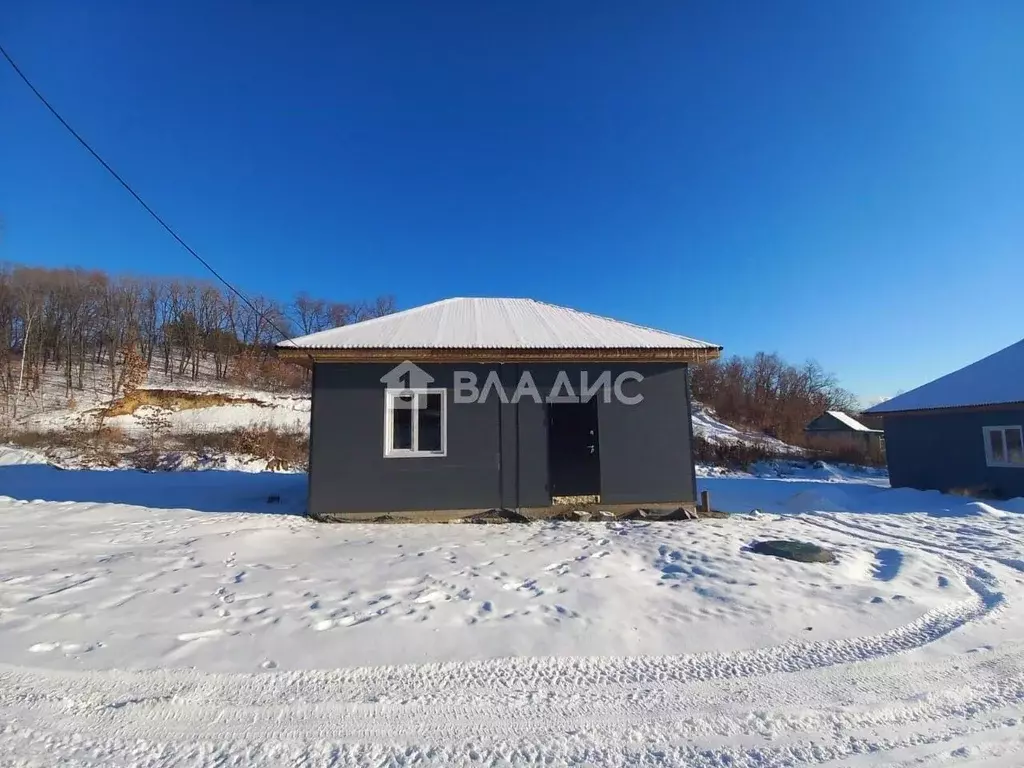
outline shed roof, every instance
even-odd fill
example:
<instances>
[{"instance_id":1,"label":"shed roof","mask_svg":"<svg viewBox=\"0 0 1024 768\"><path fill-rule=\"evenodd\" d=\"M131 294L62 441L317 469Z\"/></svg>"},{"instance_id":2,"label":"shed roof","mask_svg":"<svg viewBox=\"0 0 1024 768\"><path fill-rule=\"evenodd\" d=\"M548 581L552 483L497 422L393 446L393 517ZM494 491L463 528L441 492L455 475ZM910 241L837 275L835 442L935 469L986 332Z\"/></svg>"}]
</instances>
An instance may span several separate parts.
<instances>
[{"instance_id":1,"label":"shed roof","mask_svg":"<svg viewBox=\"0 0 1024 768\"><path fill-rule=\"evenodd\" d=\"M826 411L826 413L846 426L853 431L866 432L874 432L879 430L873 430L847 414L840 411Z\"/></svg>"},{"instance_id":2,"label":"shed roof","mask_svg":"<svg viewBox=\"0 0 1024 768\"><path fill-rule=\"evenodd\" d=\"M992 405L1024 402L1024 338L1014 344L967 366L870 408L865 413L880 414L910 411Z\"/></svg>"},{"instance_id":3,"label":"shed roof","mask_svg":"<svg viewBox=\"0 0 1024 768\"><path fill-rule=\"evenodd\" d=\"M591 352L612 351L702 353L708 358L716 357L722 347L695 339L530 299L516 298L450 298L389 315L296 338L277 344L278 350L298 360L297 352L315 354L319 351L375 351L403 353L414 351L456 351Z\"/></svg>"}]
</instances>

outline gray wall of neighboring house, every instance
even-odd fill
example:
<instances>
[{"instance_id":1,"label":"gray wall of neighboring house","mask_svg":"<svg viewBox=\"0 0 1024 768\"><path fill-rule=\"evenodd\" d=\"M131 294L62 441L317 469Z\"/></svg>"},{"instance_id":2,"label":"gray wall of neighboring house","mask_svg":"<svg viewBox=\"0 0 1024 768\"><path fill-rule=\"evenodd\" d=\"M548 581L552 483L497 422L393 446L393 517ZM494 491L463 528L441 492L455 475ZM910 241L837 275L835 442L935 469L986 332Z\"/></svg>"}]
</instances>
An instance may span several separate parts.
<instances>
[{"instance_id":1,"label":"gray wall of neighboring house","mask_svg":"<svg viewBox=\"0 0 1024 768\"><path fill-rule=\"evenodd\" d=\"M837 450L852 448L858 449L880 457L882 452L882 433L875 431L862 431L853 429L848 425L828 413L823 413L812 421L805 427L804 432L810 446L818 448Z\"/></svg>"},{"instance_id":2,"label":"gray wall of neighboring house","mask_svg":"<svg viewBox=\"0 0 1024 768\"><path fill-rule=\"evenodd\" d=\"M857 431L845 424L828 413L823 413L812 421L805 427L805 431L809 432L820 431L832 431L853 432Z\"/></svg>"},{"instance_id":3,"label":"gray wall of neighboring house","mask_svg":"<svg viewBox=\"0 0 1024 768\"><path fill-rule=\"evenodd\" d=\"M883 433L848 430L804 430L809 445L817 447L830 447L839 448L848 446L868 450L881 450Z\"/></svg>"},{"instance_id":4,"label":"gray wall of neighboring house","mask_svg":"<svg viewBox=\"0 0 1024 768\"><path fill-rule=\"evenodd\" d=\"M452 404L455 370L474 371L481 386L492 370L498 372L509 400L522 371L529 370L542 393L550 389L559 370L566 370L574 386L585 368L593 381L607 369L613 378L627 369L639 372L645 380L625 384L626 394L643 394L643 402L634 406L598 401L602 501L610 503L694 502L696 492L692 462L689 406L685 364L604 365L421 365L435 379L429 386L448 388L446 457L388 458L384 456L384 386L380 380L393 366L386 364L317 364L314 371L310 445L309 510L313 515L371 512L549 506L547 413L544 405L527 398L514 405L492 396L483 404Z\"/></svg>"},{"instance_id":5,"label":"gray wall of neighboring house","mask_svg":"<svg viewBox=\"0 0 1024 768\"><path fill-rule=\"evenodd\" d=\"M989 426L1010 426L1024 424L1024 407L1008 407L999 410L962 409L923 414L886 414L884 420L887 459L891 486L941 490L986 488L1004 497L1024 496L1024 468L987 467L983 428Z\"/></svg>"}]
</instances>

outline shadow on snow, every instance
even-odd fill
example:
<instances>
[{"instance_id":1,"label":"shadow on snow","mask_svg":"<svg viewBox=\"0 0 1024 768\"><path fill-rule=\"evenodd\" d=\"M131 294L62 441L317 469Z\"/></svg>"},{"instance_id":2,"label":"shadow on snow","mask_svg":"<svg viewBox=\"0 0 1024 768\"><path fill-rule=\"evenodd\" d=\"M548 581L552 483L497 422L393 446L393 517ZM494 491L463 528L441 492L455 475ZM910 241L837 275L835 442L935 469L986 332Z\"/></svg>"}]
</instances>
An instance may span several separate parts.
<instances>
[{"instance_id":1,"label":"shadow on snow","mask_svg":"<svg viewBox=\"0 0 1024 768\"><path fill-rule=\"evenodd\" d=\"M963 517L1024 512L1024 499L1001 501L987 501L907 488L892 489L879 482L840 482L816 479L746 477L716 477L698 478L699 489L710 491L712 508L731 513L746 513L756 509L770 514L835 513L848 512L864 514L904 514L921 513L936 517Z\"/></svg>"},{"instance_id":2,"label":"shadow on snow","mask_svg":"<svg viewBox=\"0 0 1024 768\"><path fill-rule=\"evenodd\" d=\"M64 470L45 464L14 464L0 466L0 496L29 501L121 504L160 509L189 509L204 512L239 512L294 515L306 514L307 476L303 473L246 472L221 470L150 472L125 469L101 470L92 469ZM775 514L795 514L821 512L894 513L923 513L933 516L965 517L995 513L1024 512L1024 498L1005 502L986 502L913 489L890 489L880 484L804 479L785 480L747 476L699 478L699 487L710 491L713 508L741 514L756 509ZM893 567L890 561L880 564L883 574Z\"/></svg>"},{"instance_id":3,"label":"shadow on snow","mask_svg":"<svg viewBox=\"0 0 1024 768\"><path fill-rule=\"evenodd\" d=\"M305 474L275 473L271 472L251 473L225 470L150 472L135 470L64 470L45 464L0 466L0 495L24 501L39 501L134 505L160 509L189 509L204 512L239 512L300 515L305 513L307 491Z\"/></svg>"}]
</instances>

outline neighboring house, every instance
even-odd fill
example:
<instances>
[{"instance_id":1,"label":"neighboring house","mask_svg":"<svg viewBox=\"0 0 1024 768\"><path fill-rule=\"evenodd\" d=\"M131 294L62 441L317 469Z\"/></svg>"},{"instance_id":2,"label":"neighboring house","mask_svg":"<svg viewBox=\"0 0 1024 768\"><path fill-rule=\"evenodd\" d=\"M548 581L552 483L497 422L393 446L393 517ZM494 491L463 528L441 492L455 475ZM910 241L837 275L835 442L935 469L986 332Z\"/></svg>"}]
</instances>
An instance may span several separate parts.
<instances>
[{"instance_id":1,"label":"neighboring house","mask_svg":"<svg viewBox=\"0 0 1024 768\"><path fill-rule=\"evenodd\" d=\"M686 365L718 358L720 346L529 299L453 298L375 319L297 338L276 345L281 357L313 368L308 510L314 517L324 518L434 511L549 508L560 503L640 506L661 503L694 505L696 496Z\"/></svg>"},{"instance_id":2,"label":"neighboring house","mask_svg":"<svg viewBox=\"0 0 1024 768\"><path fill-rule=\"evenodd\" d=\"M968 366L871 408L867 413L883 416L890 481L893 486L947 491L957 489L1007 498L1024 495L1024 339Z\"/></svg>"},{"instance_id":3,"label":"neighboring house","mask_svg":"<svg viewBox=\"0 0 1024 768\"><path fill-rule=\"evenodd\" d=\"M883 430L871 429L847 414L840 411L827 411L808 423L804 430L806 438L812 446L835 450L852 449L865 452L868 456L881 458L883 449Z\"/></svg>"}]
</instances>

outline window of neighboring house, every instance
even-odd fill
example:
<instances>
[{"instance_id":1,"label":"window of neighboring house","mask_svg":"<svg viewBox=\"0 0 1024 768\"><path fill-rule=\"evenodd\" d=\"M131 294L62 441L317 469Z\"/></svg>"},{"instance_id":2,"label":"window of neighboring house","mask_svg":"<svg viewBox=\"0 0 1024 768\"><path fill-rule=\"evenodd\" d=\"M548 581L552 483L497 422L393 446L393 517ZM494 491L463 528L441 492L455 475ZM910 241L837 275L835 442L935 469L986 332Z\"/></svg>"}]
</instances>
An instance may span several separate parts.
<instances>
[{"instance_id":1,"label":"window of neighboring house","mask_svg":"<svg viewBox=\"0 0 1024 768\"><path fill-rule=\"evenodd\" d=\"M988 466L1005 467L1019 467L1024 468L1024 433L1021 426L996 426L983 428L985 442L986 460Z\"/></svg>"},{"instance_id":2,"label":"window of neighboring house","mask_svg":"<svg viewBox=\"0 0 1024 768\"><path fill-rule=\"evenodd\" d=\"M416 390L385 390L385 426L384 453L386 457L434 456L446 456L447 439L446 398L444 389L420 389Z\"/></svg>"}]
</instances>

